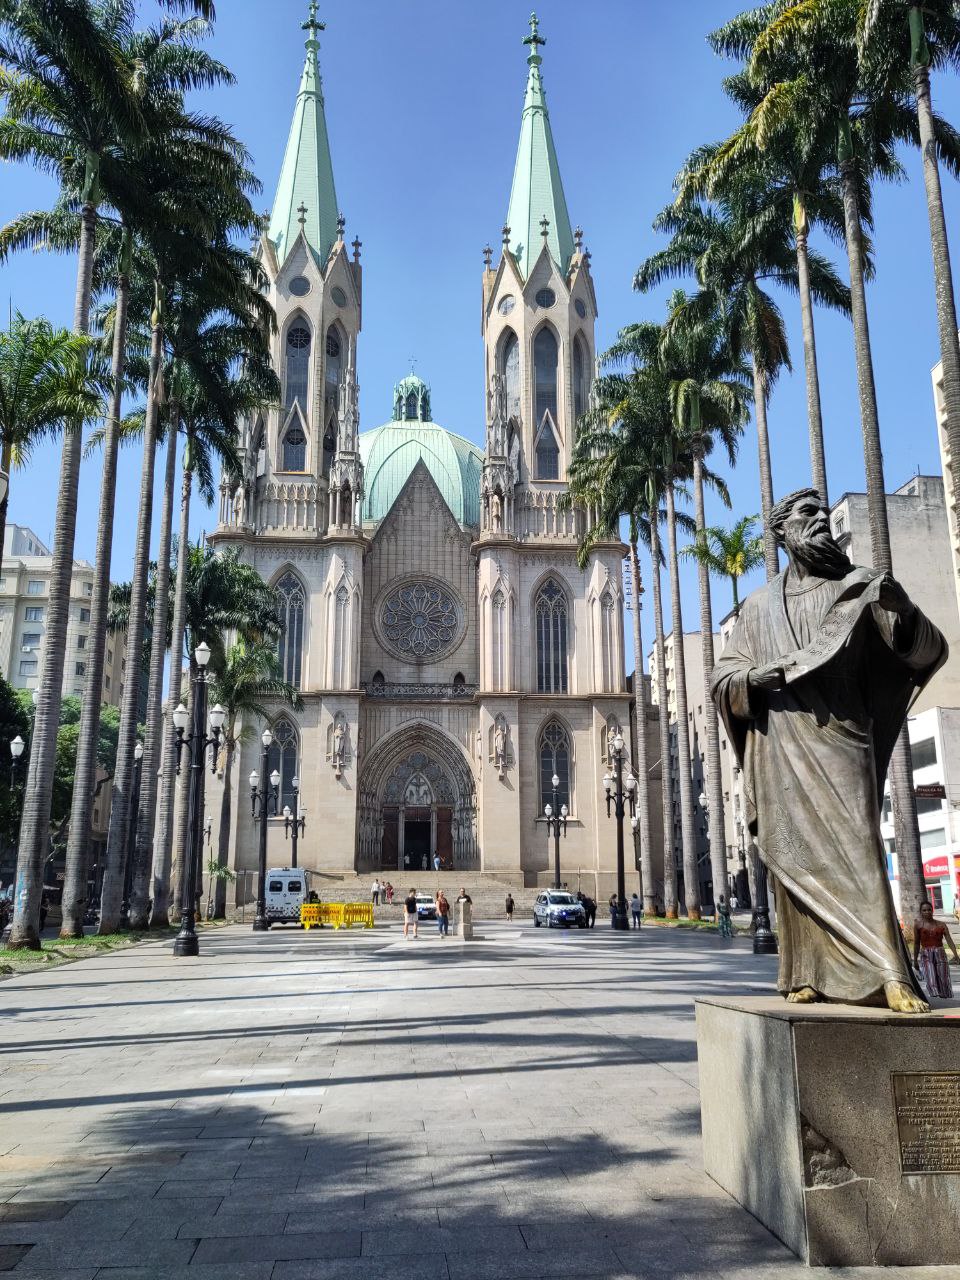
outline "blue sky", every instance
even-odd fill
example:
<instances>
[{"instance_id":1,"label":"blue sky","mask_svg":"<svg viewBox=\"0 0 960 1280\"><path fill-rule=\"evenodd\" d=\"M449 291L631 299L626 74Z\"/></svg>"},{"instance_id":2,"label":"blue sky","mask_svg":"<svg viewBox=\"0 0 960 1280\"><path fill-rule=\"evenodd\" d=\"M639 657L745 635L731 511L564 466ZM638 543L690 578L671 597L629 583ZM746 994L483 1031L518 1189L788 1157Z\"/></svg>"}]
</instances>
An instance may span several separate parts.
<instances>
[{"instance_id":1,"label":"blue sky","mask_svg":"<svg viewBox=\"0 0 960 1280\"><path fill-rule=\"evenodd\" d=\"M417 371L431 383L435 419L482 443L484 394L479 296L483 245L497 245L508 199L523 96L529 0L450 4L448 0L353 0L349 5L325 6L321 59L337 189L349 235L363 240L364 324L360 350L362 428L370 429L390 417L391 388L416 359ZM724 67L704 41L707 31L746 6L736 0L689 0L667 6L652 0L603 0L587 8L573 0L543 0L544 78L570 213L585 229L600 305L598 346L607 346L620 326L640 318L661 318L664 295L635 295L630 284L636 265L660 244L650 222L670 197L673 176L692 147L728 134L738 119L720 90ZM909 182L877 191L877 275L869 294L888 488L900 484L916 471L940 473L930 380L938 349L925 204L917 154L906 153ZM251 151L267 208L272 200L303 59L304 0L223 0L211 48L236 74L237 87L202 96L204 106L229 121ZM847 321L818 312L818 336L831 494L864 487L851 333ZM809 480L799 307L784 297L796 371L777 384L769 411L777 493ZM0 267L0 301L66 325L71 315L75 263L63 258L25 254ZM55 510L57 449L39 450L30 469L13 477L9 516L49 539ZM130 452L121 463L113 577L130 575L140 461ZM51 201L51 182L23 166L0 167L0 221ZM751 426L730 482L735 515L759 510L756 452ZM93 558L100 468L95 458L84 465L76 554ZM960 123L960 92L955 81L939 78L933 86L937 108ZM684 568L685 630L698 628L694 573ZM957 184L945 178L949 227L960 228ZM197 509L193 531L214 526L214 513ZM718 583L714 596L720 612L729 607L727 588ZM707 518L727 518L714 502ZM652 620L643 612L648 645Z\"/></svg>"}]
</instances>

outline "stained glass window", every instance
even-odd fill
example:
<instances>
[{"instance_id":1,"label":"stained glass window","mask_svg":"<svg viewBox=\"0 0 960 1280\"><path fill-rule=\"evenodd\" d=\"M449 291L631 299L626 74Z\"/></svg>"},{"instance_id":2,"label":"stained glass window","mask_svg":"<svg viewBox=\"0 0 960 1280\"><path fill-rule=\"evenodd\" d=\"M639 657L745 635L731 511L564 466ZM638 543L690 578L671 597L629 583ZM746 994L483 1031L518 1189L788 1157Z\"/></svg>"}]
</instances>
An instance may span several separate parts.
<instances>
[{"instance_id":1,"label":"stained glass window","mask_svg":"<svg viewBox=\"0 0 960 1280\"><path fill-rule=\"evenodd\" d=\"M292 723L287 718L281 718L272 728L273 740L268 751L268 777L275 769L280 775L278 813L282 814L284 807L289 806L292 811L296 812L296 793L292 784L294 777L298 777L298 734Z\"/></svg>"},{"instance_id":2,"label":"stained glass window","mask_svg":"<svg viewBox=\"0 0 960 1280\"><path fill-rule=\"evenodd\" d=\"M557 802L558 806L565 804L570 808L570 746L568 732L558 721L550 721L544 728L541 734L539 755L540 765L540 778L541 814L547 804L553 804L553 794L552 779L555 774L559 780Z\"/></svg>"},{"instance_id":3,"label":"stained glass window","mask_svg":"<svg viewBox=\"0 0 960 1280\"><path fill-rule=\"evenodd\" d=\"M297 402L306 413L307 407L311 338L309 329L301 324L296 324L288 331L286 345L286 386L285 405L288 410Z\"/></svg>"},{"instance_id":4,"label":"stained glass window","mask_svg":"<svg viewBox=\"0 0 960 1280\"><path fill-rule=\"evenodd\" d=\"M410 582L390 594L384 604L380 619L383 635L398 655L409 660L419 661L440 656L454 641L459 629L457 608L451 596L438 584L426 582Z\"/></svg>"},{"instance_id":5,"label":"stained glass window","mask_svg":"<svg viewBox=\"0 0 960 1280\"><path fill-rule=\"evenodd\" d=\"M553 333L548 327L544 327L537 333L534 344L535 388L535 419L538 427L543 423L544 414L549 414L555 424L557 417L557 390L558 346Z\"/></svg>"},{"instance_id":6,"label":"stained glass window","mask_svg":"<svg viewBox=\"0 0 960 1280\"><path fill-rule=\"evenodd\" d=\"M281 618L283 628L279 639L278 654L283 678L297 688L301 687L303 637L306 600L303 585L295 574L288 572L281 577L276 586L277 608Z\"/></svg>"},{"instance_id":7,"label":"stained glass window","mask_svg":"<svg viewBox=\"0 0 960 1280\"><path fill-rule=\"evenodd\" d=\"M535 615L537 658L537 691L549 693L566 693L568 689L567 654L567 597L559 585L552 579L548 579L539 590L535 604Z\"/></svg>"},{"instance_id":8,"label":"stained glass window","mask_svg":"<svg viewBox=\"0 0 960 1280\"><path fill-rule=\"evenodd\" d=\"M304 472L306 464L306 437L300 425L295 422L289 428L284 436L282 454L282 470L296 472Z\"/></svg>"}]
</instances>

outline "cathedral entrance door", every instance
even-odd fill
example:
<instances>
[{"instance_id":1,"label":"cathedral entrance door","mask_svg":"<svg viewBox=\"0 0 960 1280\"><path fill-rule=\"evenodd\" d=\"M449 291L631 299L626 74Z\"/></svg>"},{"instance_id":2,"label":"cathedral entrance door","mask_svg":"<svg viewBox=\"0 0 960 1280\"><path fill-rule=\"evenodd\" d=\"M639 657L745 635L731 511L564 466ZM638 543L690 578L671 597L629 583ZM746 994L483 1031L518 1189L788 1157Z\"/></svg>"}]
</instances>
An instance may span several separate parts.
<instances>
[{"instance_id":1,"label":"cathedral entrance door","mask_svg":"<svg viewBox=\"0 0 960 1280\"><path fill-rule=\"evenodd\" d=\"M403 860L404 869L412 871L429 869L432 855L431 845L432 827L430 810L408 809L405 814L404 825Z\"/></svg>"}]
</instances>

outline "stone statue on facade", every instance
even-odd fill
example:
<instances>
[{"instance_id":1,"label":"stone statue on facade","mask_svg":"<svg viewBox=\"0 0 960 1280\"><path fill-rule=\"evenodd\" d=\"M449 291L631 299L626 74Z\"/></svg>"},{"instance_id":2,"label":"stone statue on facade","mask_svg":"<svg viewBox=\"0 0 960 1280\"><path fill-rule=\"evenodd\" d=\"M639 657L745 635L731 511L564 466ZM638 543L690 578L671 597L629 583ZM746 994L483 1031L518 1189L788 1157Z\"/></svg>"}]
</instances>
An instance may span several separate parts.
<instances>
[{"instance_id":1,"label":"stone statue on facade","mask_svg":"<svg viewBox=\"0 0 960 1280\"><path fill-rule=\"evenodd\" d=\"M345 746L346 728L342 719L338 718L334 724L333 735L332 761L338 778L341 775L345 757Z\"/></svg>"},{"instance_id":2,"label":"stone statue on facade","mask_svg":"<svg viewBox=\"0 0 960 1280\"><path fill-rule=\"evenodd\" d=\"M507 761L507 727L502 718L498 718L495 728L494 737L494 762L498 770L499 775L502 779Z\"/></svg>"},{"instance_id":3,"label":"stone statue on facade","mask_svg":"<svg viewBox=\"0 0 960 1280\"><path fill-rule=\"evenodd\" d=\"M880 829L880 808L889 758L911 702L948 656L945 639L889 574L854 566L831 535L828 513L814 489L791 493L771 510L770 525L789 562L787 569L747 599L712 677L712 690L742 769L746 821L775 883L781 961L778 988L790 1002L830 1001L885 1004L894 1011L913 1013L927 1010L909 960L892 902Z\"/></svg>"}]
</instances>

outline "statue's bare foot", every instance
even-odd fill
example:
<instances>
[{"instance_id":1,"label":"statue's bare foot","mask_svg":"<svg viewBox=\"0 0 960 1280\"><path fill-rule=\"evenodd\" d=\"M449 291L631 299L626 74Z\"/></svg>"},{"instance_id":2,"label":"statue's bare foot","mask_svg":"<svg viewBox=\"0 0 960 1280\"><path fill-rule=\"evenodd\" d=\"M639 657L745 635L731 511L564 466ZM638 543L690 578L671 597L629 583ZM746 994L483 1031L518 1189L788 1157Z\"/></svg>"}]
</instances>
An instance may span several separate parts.
<instances>
[{"instance_id":1,"label":"statue's bare foot","mask_svg":"<svg viewBox=\"0 0 960 1280\"><path fill-rule=\"evenodd\" d=\"M805 986L793 991L789 992L786 997L787 1002L799 1004L818 1002L821 998L819 993L813 988L809 986Z\"/></svg>"},{"instance_id":2,"label":"statue's bare foot","mask_svg":"<svg viewBox=\"0 0 960 1280\"><path fill-rule=\"evenodd\" d=\"M909 985L899 982L889 982L884 985L885 996L889 1010L905 1013L925 1013L930 1012L930 1005L916 994Z\"/></svg>"}]
</instances>

